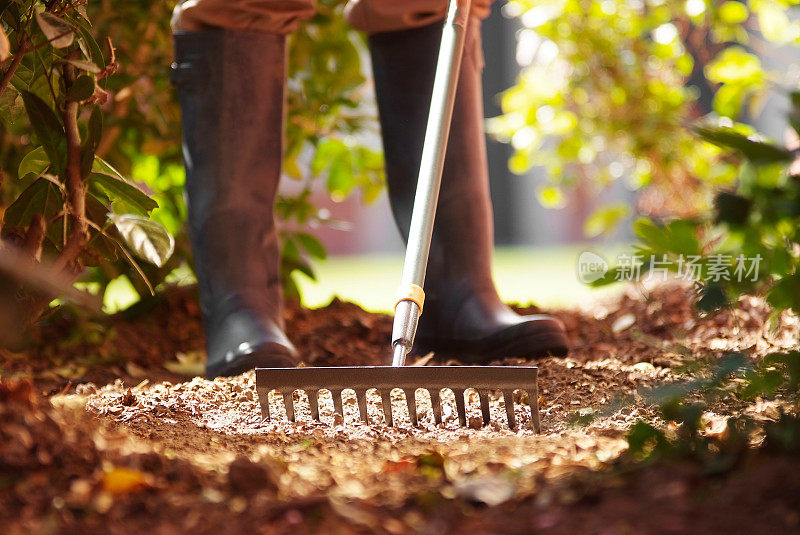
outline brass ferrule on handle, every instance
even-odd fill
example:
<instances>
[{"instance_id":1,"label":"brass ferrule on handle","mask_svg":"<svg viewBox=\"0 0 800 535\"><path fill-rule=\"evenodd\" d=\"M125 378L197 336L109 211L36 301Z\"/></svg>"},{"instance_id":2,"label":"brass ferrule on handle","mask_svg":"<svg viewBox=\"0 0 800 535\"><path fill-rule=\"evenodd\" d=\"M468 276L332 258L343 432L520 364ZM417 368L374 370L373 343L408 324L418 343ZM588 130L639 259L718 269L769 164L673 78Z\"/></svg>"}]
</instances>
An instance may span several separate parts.
<instances>
[{"instance_id":1,"label":"brass ferrule on handle","mask_svg":"<svg viewBox=\"0 0 800 535\"><path fill-rule=\"evenodd\" d=\"M395 305L395 311L398 305L403 301L413 301L419 308L419 313L422 313L425 297L423 288L415 284L408 285L405 285L400 287Z\"/></svg>"},{"instance_id":2,"label":"brass ferrule on handle","mask_svg":"<svg viewBox=\"0 0 800 535\"><path fill-rule=\"evenodd\" d=\"M429 115L427 123L402 277L401 288L418 287L421 291L424 283L439 193L463 50L467 24L469 20L470 0L450 0L442 34L435 74ZM413 345L422 304L412 299L400 299L396 305L392 338L393 356L393 366L404 366L407 355Z\"/></svg>"}]
</instances>

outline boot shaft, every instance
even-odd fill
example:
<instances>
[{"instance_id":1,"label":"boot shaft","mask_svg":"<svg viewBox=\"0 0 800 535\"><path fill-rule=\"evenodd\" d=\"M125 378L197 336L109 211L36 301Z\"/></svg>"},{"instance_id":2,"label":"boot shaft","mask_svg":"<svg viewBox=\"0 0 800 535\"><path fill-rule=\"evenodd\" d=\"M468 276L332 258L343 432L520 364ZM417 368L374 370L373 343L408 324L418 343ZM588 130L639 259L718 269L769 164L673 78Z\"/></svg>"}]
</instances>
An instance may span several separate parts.
<instances>
[{"instance_id":1,"label":"boot shaft","mask_svg":"<svg viewBox=\"0 0 800 535\"><path fill-rule=\"evenodd\" d=\"M483 102L481 82L482 56L479 19L472 17L468 24L438 204L425 287L429 298L434 298L439 284L444 282L484 287L493 291L490 267L493 244L493 225L483 124ZM415 29L371 35L369 39L383 139L389 195L394 217L401 234L407 240L421 157L442 28L441 22Z\"/></svg>"},{"instance_id":2,"label":"boot shaft","mask_svg":"<svg viewBox=\"0 0 800 535\"><path fill-rule=\"evenodd\" d=\"M284 35L212 30L175 33L175 62L173 66L173 80L177 88L182 111L184 160L186 171L185 191L195 268L200 288L201 303L207 323L221 321L232 310L243 308L282 325L282 299L279 276L279 248L273 211L281 170L284 136L286 51Z\"/></svg>"}]
</instances>

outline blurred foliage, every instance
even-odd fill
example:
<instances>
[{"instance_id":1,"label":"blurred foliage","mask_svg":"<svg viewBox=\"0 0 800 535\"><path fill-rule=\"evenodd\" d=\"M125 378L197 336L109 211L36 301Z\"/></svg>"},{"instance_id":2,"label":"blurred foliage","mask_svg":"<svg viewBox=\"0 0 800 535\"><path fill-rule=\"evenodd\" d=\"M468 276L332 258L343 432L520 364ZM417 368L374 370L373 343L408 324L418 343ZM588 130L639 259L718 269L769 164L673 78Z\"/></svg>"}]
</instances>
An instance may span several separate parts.
<instances>
[{"instance_id":1,"label":"blurred foliage","mask_svg":"<svg viewBox=\"0 0 800 535\"><path fill-rule=\"evenodd\" d=\"M516 84L502 95L502 115L489 121L489 130L497 137L512 144L515 151L508 164L518 174L540 165L546 170L550 182L539 190L539 198L547 207L563 205L563 189L584 181L601 190L615 180L624 180L630 189L644 189L639 198L639 213L689 215L710 204L709 191L718 184L733 184L737 169L722 152L709 144L698 144L685 125L708 112L735 120L759 113L768 89L786 82L791 71L767 72L759 58L778 45L800 43L800 21L792 20L789 13L798 0L510 0L505 12L518 16L523 28L519 33L517 60L524 67ZM591 235L610 230L628 215L624 208L614 207L590 218L586 230Z\"/></svg>"},{"instance_id":2,"label":"blurred foliage","mask_svg":"<svg viewBox=\"0 0 800 535\"><path fill-rule=\"evenodd\" d=\"M793 93L790 121L793 126L792 148L788 149L767 140L753 131L752 127L727 121L722 124L700 123L695 129L696 134L707 142L725 149L726 158L738 169L735 185L716 192L713 211L699 216L664 221L642 218L635 222L634 230L638 239L633 253L593 284L601 285L620 280L635 280L648 271L659 270L666 277L668 271L700 287L700 297L696 305L702 312L709 312L735 302L743 294L765 294L775 317L786 309L800 314L800 169L798 157L800 144L800 93Z\"/></svg>"},{"instance_id":3,"label":"blurred foliage","mask_svg":"<svg viewBox=\"0 0 800 535\"><path fill-rule=\"evenodd\" d=\"M800 92L791 93L789 147L785 148L756 133L752 127L724 120L713 123L704 120L694 128L694 133L706 142L722 148L725 159L737 169L735 184L716 193L713 212L699 216L661 221L643 217L635 222L634 229L638 239L634 252L594 284L601 285L616 280L635 280L655 271L672 272L698 286L697 308L703 314L734 305L743 294L763 294L772 308L772 324L775 329L784 311L800 312L800 140ZM665 458L690 458L698 461L710 472L723 471L735 465L755 442L782 452L800 453L800 351L769 354L759 361L743 353L725 355L713 366L700 366L691 382L661 386L646 395L657 406L668 425L665 429L640 421L629 433L630 455L637 462ZM760 400L777 401L780 408L776 417L757 420L748 414L728 419L724 429L708 433L703 417L707 408L721 398L739 404Z\"/></svg>"},{"instance_id":4,"label":"blurred foliage","mask_svg":"<svg viewBox=\"0 0 800 535\"><path fill-rule=\"evenodd\" d=\"M133 183L102 158L101 147L105 132L101 107L109 100L108 83L118 69L113 46L110 40L101 45L95 40L92 27L83 3L66 1L7 0L0 3L3 69L0 81L0 121L2 125L2 226L4 247L16 246L34 262L43 261L76 278L85 267L123 261L142 276L145 286L151 287L134 256L159 266L166 263L173 251L173 238L163 226L147 217L158 205L145 190ZM34 294L23 287L16 297L29 303L29 316L21 320L21 328L36 319L54 296Z\"/></svg>"},{"instance_id":5,"label":"blurred foliage","mask_svg":"<svg viewBox=\"0 0 800 535\"><path fill-rule=\"evenodd\" d=\"M92 41L88 51L93 61L103 60L103 54L92 36L108 36L116 48L117 74L102 80L104 100L101 105L103 129L96 142L96 154L108 164L103 172L129 177L131 186L156 201L146 207L153 220L175 235L175 254L160 266L143 264L134 268L122 257L102 255L82 281L96 283L102 290L119 275L127 275L142 296L192 257L186 233L180 141L180 110L167 74L172 60L170 20L173 0L115 2L100 0L92 2L35 2L53 12L74 4L87 18L77 17L81 25L75 43ZM336 223L311 197L315 181L323 180L331 197L338 201L359 191L367 202L377 197L384 184L381 155L362 144L359 133L377 127L372 108L361 105L366 93L361 59L365 50L363 39L345 23L342 13L344 0L321 0L314 18L303 25L290 39L286 155L283 169L295 184L277 200L277 214L282 242L282 272L290 294L297 291L289 275L296 270L312 277L311 258L325 258L324 248L312 235L315 226ZM36 162L34 126L20 113L22 106L14 91L2 94L2 145L0 149L0 166L4 174L0 206L8 207L27 185L17 171L25 158L28 165ZM8 34L15 52L17 19L24 17L31 2L4 0L0 4L3 14L3 30ZM22 63L16 78L51 69L49 61L41 65L42 48ZM47 100L50 94L42 76L32 91ZM0 65L5 74L16 54Z\"/></svg>"},{"instance_id":6,"label":"blurred foliage","mask_svg":"<svg viewBox=\"0 0 800 535\"><path fill-rule=\"evenodd\" d=\"M713 365L702 367L703 373L686 382L659 386L642 393L646 399L656 405L667 426L663 428L641 421L633 425L628 434L629 449L626 457L636 463L649 463L661 459L690 459L699 463L707 473L720 473L735 467L755 445L777 453L800 453L800 352L793 352L769 354L755 365L745 354L733 353L725 355ZM780 400L781 404L774 415L757 417L752 414L741 414L717 422L709 412L716 402L727 400L737 404L757 400Z\"/></svg>"}]
</instances>

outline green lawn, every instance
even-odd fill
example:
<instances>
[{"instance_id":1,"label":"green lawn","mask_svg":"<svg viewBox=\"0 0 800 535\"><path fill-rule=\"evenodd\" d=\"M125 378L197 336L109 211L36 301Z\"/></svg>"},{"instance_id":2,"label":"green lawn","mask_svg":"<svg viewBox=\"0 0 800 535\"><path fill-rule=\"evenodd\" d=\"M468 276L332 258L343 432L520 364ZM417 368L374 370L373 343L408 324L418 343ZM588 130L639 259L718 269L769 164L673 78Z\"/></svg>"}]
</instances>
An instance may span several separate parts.
<instances>
[{"instance_id":1,"label":"green lawn","mask_svg":"<svg viewBox=\"0 0 800 535\"><path fill-rule=\"evenodd\" d=\"M501 248L496 251L494 262L494 276L501 297L506 301L526 304L531 302L550 307L571 307L618 290L618 286L600 290L589 288L577 279L576 268L578 255L587 248L583 246L560 246L554 247ZM300 275L296 279L303 295L303 303L311 308L325 305L335 296L354 302L371 311L390 311L394 304L394 298L401 274L403 258L400 254L368 255L333 257L315 266L319 283ZM609 260L622 249L617 246L600 250Z\"/></svg>"},{"instance_id":2,"label":"green lawn","mask_svg":"<svg viewBox=\"0 0 800 535\"><path fill-rule=\"evenodd\" d=\"M526 304L532 303L548 307L575 307L582 303L619 291L620 285L598 290L591 288L580 282L577 276L577 258L587 247L574 245L549 247L499 248L494 257L494 276L500 295L505 301ZM302 294L303 305L313 308L324 306L337 296L344 300L355 302L370 311L381 312L391 311L401 275L403 258L400 253L350 256L336 256L315 264L318 282L314 282L303 275L294 275ZM137 301L138 297L129 280L123 276L110 283L104 297L104 308L109 313L124 309ZM181 284L194 283L194 278L189 268L180 268L167 279L171 282ZM613 257L623 250L619 245L598 249L613 264Z\"/></svg>"}]
</instances>

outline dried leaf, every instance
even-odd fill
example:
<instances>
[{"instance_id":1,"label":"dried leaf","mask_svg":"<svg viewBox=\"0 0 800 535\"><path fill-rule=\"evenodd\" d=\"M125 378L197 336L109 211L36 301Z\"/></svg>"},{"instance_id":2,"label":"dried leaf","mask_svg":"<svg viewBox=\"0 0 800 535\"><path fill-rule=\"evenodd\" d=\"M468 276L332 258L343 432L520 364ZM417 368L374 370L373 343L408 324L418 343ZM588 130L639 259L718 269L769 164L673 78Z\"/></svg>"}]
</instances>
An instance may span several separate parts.
<instances>
[{"instance_id":1,"label":"dried leaf","mask_svg":"<svg viewBox=\"0 0 800 535\"><path fill-rule=\"evenodd\" d=\"M10 43L8 38L5 32L1 26L0 29L0 61L3 61L9 57L10 53Z\"/></svg>"},{"instance_id":2,"label":"dried leaf","mask_svg":"<svg viewBox=\"0 0 800 535\"><path fill-rule=\"evenodd\" d=\"M65 62L72 65L78 69L94 74L98 74L102 71L96 64L91 61L87 60L77 59L66 59Z\"/></svg>"},{"instance_id":3,"label":"dried leaf","mask_svg":"<svg viewBox=\"0 0 800 535\"><path fill-rule=\"evenodd\" d=\"M38 24L40 28L49 41L54 48L65 48L71 45L74 39L74 29L69 24L59 17L47 12L37 12L35 16Z\"/></svg>"}]
</instances>

